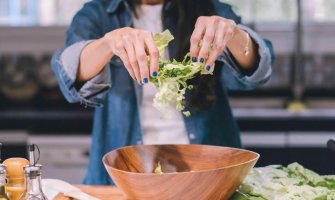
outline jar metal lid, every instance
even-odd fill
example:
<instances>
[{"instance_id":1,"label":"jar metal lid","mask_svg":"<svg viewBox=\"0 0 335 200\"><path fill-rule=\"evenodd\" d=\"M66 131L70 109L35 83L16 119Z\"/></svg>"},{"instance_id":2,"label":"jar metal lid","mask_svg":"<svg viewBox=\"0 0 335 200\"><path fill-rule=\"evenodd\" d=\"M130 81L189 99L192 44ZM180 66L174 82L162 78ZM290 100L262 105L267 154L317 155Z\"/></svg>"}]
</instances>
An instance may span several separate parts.
<instances>
[{"instance_id":1,"label":"jar metal lid","mask_svg":"<svg viewBox=\"0 0 335 200\"><path fill-rule=\"evenodd\" d=\"M0 174L2 174L6 173L6 166L4 164L0 164Z\"/></svg>"},{"instance_id":2,"label":"jar metal lid","mask_svg":"<svg viewBox=\"0 0 335 200\"><path fill-rule=\"evenodd\" d=\"M24 170L26 174L32 172L41 172L42 168L42 165L38 164L34 165L28 165L24 166Z\"/></svg>"}]
</instances>

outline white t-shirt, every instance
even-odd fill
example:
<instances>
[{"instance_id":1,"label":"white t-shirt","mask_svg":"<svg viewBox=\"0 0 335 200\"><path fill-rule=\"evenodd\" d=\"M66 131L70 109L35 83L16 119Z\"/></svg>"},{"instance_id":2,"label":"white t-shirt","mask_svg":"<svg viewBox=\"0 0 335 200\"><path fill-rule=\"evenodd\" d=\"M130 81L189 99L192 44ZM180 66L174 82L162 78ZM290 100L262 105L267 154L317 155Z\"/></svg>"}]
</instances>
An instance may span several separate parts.
<instances>
[{"instance_id":1,"label":"white t-shirt","mask_svg":"<svg viewBox=\"0 0 335 200\"><path fill-rule=\"evenodd\" d=\"M141 124L143 135L143 144L188 144L189 141L183 118L181 113L171 106L171 115L168 117L162 118L161 113L152 106L153 99L158 89L150 82L143 85L143 95L142 103L140 108ZM154 34L162 31L163 27L161 18L162 10L162 4L157 5L141 5L137 7L138 18L134 17L133 16L134 28L148 30ZM165 55L168 58L168 52L166 48Z\"/></svg>"}]
</instances>

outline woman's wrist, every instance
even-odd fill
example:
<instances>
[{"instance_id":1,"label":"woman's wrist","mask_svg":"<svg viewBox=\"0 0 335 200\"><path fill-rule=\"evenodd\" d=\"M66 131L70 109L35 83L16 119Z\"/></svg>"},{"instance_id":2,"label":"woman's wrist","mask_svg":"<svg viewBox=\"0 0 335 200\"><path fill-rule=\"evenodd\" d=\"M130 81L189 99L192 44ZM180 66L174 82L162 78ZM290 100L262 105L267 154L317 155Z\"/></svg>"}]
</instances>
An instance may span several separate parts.
<instances>
[{"instance_id":1,"label":"woman's wrist","mask_svg":"<svg viewBox=\"0 0 335 200\"><path fill-rule=\"evenodd\" d=\"M257 53L256 46L253 41L250 37L248 33L242 30L237 26L236 26L233 37L228 41L227 46L227 47L234 57L237 62L238 62L239 66L245 70L254 70L254 69L256 65L257 57Z\"/></svg>"},{"instance_id":2,"label":"woman's wrist","mask_svg":"<svg viewBox=\"0 0 335 200\"><path fill-rule=\"evenodd\" d=\"M244 55L246 55L249 53L249 49L251 40L248 34L249 33L247 33L236 26L234 32L233 36L227 43L227 48L233 53Z\"/></svg>"},{"instance_id":3,"label":"woman's wrist","mask_svg":"<svg viewBox=\"0 0 335 200\"><path fill-rule=\"evenodd\" d=\"M108 39L107 41L105 37L102 37L102 38L95 40L90 43L83 49L81 54L80 57L80 62L78 71L77 78L80 81L86 81L92 78L101 72L105 66L109 61L112 57L114 54L112 53L110 45L108 43Z\"/></svg>"},{"instance_id":4,"label":"woman's wrist","mask_svg":"<svg viewBox=\"0 0 335 200\"><path fill-rule=\"evenodd\" d=\"M108 52L108 53L110 56L111 59L114 55L115 54L113 50L114 50L113 48L112 39L111 41L110 36L109 34L111 33L106 34L104 37L103 37L98 40L100 40L99 42L101 43L101 47L104 51Z\"/></svg>"}]
</instances>

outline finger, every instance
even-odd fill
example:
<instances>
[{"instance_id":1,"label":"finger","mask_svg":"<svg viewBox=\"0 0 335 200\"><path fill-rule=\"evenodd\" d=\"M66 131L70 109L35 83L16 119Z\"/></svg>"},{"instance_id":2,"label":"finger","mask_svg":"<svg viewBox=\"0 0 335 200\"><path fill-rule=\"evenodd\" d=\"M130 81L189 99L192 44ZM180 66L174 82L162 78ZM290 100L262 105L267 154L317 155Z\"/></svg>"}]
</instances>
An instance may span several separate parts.
<instances>
[{"instance_id":1,"label":"finger","mask_svg":"<svg viewBox=\"0 0 335 200\"><path fill-rule=\"evenodd\" d=\"M132 43L129 38L128 41L124 41L126 45L125 44L125 49L127 53L129 60L130 65L135 75L137 81L141 86L141 76L140 72L139 67L136 56L133 43Z\"/></svg>"},{"instance_id":2,"label":"finger","mask_svg":"<svg viewBox=\"0 0 335 200\"><path fill-rule=\"evenodd\" d=\"M205 67L205 70L208 71L212 71L214 67L214 64L217 59L218 56L220 55L221 51L219 50L215 47L214 47L210 55L207 60Z\"/></svg>"},{"instance_id":3,"label":"finger","mask_svg":"<svg viewBox=\"0 0 335 200\"><path fill-rule=\"evenodd\" d=\"M222 48L222 51L226 45L227 41L225 39L225 34L226 24L224 23L219 23L218 27L215 33L215 37L214 39L213 46L215 46L218 50L218 48Z\"/></svg>"},{"instance_id":4,"label":"finger","mask_svg":"<svg viewBox=\"0 0 335 200\"><path fill-rule=\"evenodd\" d=\"M153 39L152 35L152 33L150 37L145 37L145 44L148 50L150 57L150 74L152 77L156 77L158 73L159 63L159 51Z\"/></svg>"},{"instance_id":5,"label":"finger","mask_svg":"<svg viewBox=\"0 0 335 200\"><path fill-rule=\"evenodd\" d=\"M215 36L212 48L212 51L211 51L206 63L205 69L208 71L213 70L214 64L217 59L217 58L223 51L226 45L225 36L225 25L224 23L220 23L215 33Z\"/></svg>"},{"instance_id":6,"label":"finger","mask_svg":"<svg viewBox=\"0 0 335 200\"><path fill-rule=\"evenodd\" d=\"M206 31L204 36L203 39L202 45L199 53L198 60L202 63L207 59L209 50L214 40L215 34L215 30L217 25L216 22L216 18L213 18L211 21L206 24Z\"/></svg>"},{"instance_id":7,"label":"finger","mask_svg":"<svg viewBox=\"0 0 335 200\"><path fill-rule=\"evenodd\" d=\"M197 20L196 25L195 23L195 28L191 36L190 41L190 55L192 59L193 62L196 62L197 60L198 55L199 51L199 44L202 38L205 31L205 26L206 28L205 21L206 17L199 17Z\"/></svg>"},{"instance_id":8,"label":"finger","mask_svg":"<svg viewBox=\"0 0 335 200\"><path fill-rule=\"evenodd\" d=\"M136 80L135 74L130 64L128 56L125 49L123 47L120 51L119 49L118 55L123 62L124 65L128 72L134 81L135 80Z\"/></svg>"},{"instance_id":9,"label":"finger","mask_svg":"<svg viewBox=\"0 0 335 200\"><path fill-rule=\"evenodd\" d=\"M114 46L114 51L116 56L119 56L127 70L132 78L133 79L135 80L135 76L134 72L131 67L127 53L125 49L124 44L122 41L117 41Z\"/></svg>"},{"instance_id":10,"label":"finger","mask_svg":"<svg viewBox=\"0 0 335 200\"><path fill-rule=\"evenodd\" d=\"M137 38L135 44L135 51L137 60L139 65L139 69L141 76L141 82L145 84L149 82L149 70L148 66L147 55L145 51L144 41L140 38Z\"/></svg>"},{"instance_id":11,"label":"finger","mask_svg":"<svg viewBox=\"0 0 335 200\"><path fill-rule=\"evenodd\" d=\"M224 29L223 40L224 47L225 46L226 46L230 39L231 40L234 36L235 26L237 26L233 23L228 25L225 25Z\"/></svg>"}]
</instances>

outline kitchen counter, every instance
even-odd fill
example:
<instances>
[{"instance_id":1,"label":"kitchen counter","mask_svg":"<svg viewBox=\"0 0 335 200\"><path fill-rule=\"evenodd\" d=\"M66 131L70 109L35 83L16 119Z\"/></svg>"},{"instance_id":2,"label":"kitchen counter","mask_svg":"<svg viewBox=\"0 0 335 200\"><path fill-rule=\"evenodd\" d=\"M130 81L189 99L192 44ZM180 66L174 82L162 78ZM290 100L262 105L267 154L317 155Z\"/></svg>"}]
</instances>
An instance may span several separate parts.
<instances>
[{"instance_id":1,"label":"kitchen counter","mask_svg":"<svg viewBox=\"0 0 335 200\"><path fill-rule=\"evenodd\" d=\"M102 200L126 200L126 198L123 194L118 188L111 186L78 186L82 191L93 196ZM57 200L67 200L71 199L60 194L54 199Z\"/></svg>"}]
</instances>

